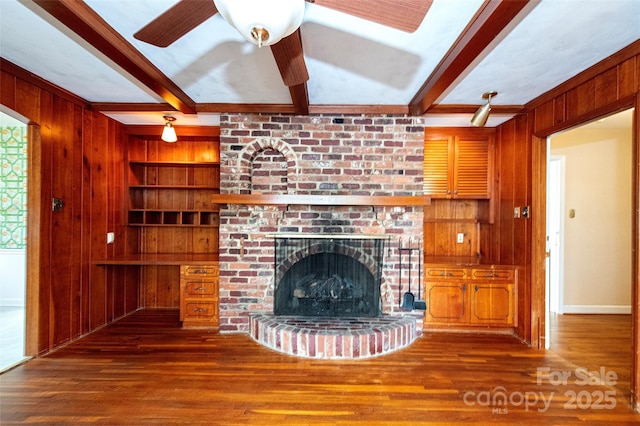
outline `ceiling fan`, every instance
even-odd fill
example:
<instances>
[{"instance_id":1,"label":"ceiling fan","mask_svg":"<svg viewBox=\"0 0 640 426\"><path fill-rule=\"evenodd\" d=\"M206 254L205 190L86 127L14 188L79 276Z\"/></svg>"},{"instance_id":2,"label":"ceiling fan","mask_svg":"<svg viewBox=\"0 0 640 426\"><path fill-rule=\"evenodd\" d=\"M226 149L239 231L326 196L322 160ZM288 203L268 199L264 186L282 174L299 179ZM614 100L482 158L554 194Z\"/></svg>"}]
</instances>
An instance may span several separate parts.
<instances>
[{"instance_id":1,"label":"ceiling fan","mask_svg":"<svg viewBox=\"0 0 640 426\"><path fill-rule=\"evenodd\" d=\"M133 35L137 39L159 47L167 47L218 12L249 40L260 46L270 46L285 85L289 87L305 83L309 78L304 58L301 37L299 28L303 18L305 1L407 32L414 32L422 22L433 0L275 0L271 1L263 0L181 0ZM274 37L267 26L259 23L261 18L266 15L276 16L280 14L291 15L288 26L280 31L282 38ZM241 15L248 11L257 11L257 18L245 29L240 27L232 15L239 11Z\"/></svg>"}]
</instances>

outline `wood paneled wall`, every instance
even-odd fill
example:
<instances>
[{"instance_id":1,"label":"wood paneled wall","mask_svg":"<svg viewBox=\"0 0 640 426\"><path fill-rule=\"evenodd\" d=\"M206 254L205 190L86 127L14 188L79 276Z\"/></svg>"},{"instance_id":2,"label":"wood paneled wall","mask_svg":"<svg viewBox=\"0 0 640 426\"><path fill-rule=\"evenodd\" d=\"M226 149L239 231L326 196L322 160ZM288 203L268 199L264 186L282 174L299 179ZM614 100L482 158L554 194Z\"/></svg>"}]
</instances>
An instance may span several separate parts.
<instances>
[{"instance_id":1,"label":"wood paneled wall","mask_svg":"<svg viewBox=\"0 0 640 426\"><path fill-rule=\"evenodd\" d=\"M126 251L127 231L125 226L123 161L125 137L119 123L99 113L90 111L84 101L37 78L12 64L2 61L0 102L8 113L12 111L29 120L29 186L28 225L29 245L27 303L29 329L27 347L28 355L42 354L78 338L137 309L139 305L138 275L135 268L106 268L94 265L92 261ZM63 210L52 212L52 197L63 199ZM115 245L106 245L106 232L115 232Z\"/></svg>"}]
</instances>

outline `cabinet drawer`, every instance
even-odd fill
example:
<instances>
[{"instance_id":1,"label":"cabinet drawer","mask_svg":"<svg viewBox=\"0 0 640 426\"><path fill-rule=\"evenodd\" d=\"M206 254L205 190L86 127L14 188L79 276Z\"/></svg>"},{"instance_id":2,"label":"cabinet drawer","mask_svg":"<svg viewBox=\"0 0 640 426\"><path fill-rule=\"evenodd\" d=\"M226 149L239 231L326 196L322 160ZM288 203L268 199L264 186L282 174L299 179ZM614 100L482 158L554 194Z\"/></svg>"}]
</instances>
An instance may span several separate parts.
<instances>
[{"instance_id":1,"label":"cabinet drawer","mask_svg":"<svg viewBox=\"0 0 640 426\"><path fill-rule=\"evenodd\" d=\"M186 279L183 283L184 289L184 296L187 297L209 297L207 298L216 297L217 299L217 281L186 281Z\"/></svg>"},{"instance_id":2,"label":"cabinet drawer","mask_svg":"<svg viewBox=\"0 0 640 426\"><path fill-rule=\"evenodd\" d=\"M513 280L515 275L515 270L507 268L497 268L493 269L483 268L477 269L472 269L472 276L474 279L491 280Z\"/></svg>"},{"instance_id":3,"label":"cabinet drawer","mask_svg":"<svg viewBox=\"0 0 640 426\"><path fill-rule=\"evenodd\" d=\"M181 275L186 276L218 276L219 272L219 267L216 265L181 265Z\"/></svg>"},{"instance_id":4,"label":"cabinet drawer","mask_svg":"<svg viewBox=\"0 0 640 426\"><path fill-rule=\"evenodd\" d=\"M214 302L206 302L190 301L186 301L185 305L184 314L184 319L192 319L196 318L201 319L209 319L217 316L217 304Z\"/></svg>"},{"instance_id":5,"label":"cabinet drawer","mask_svg":"<svg viewBox=\"0 0 640 426\"><path fill-rule=\"evenodd\" d=\"M426 278L430 279L434 279L443 278L443 279L450 278L465 278L467 275L467 271L463 268L458 268L436 267L430 267L425 269L425 274Z\"/></svg>"}]
</instances>

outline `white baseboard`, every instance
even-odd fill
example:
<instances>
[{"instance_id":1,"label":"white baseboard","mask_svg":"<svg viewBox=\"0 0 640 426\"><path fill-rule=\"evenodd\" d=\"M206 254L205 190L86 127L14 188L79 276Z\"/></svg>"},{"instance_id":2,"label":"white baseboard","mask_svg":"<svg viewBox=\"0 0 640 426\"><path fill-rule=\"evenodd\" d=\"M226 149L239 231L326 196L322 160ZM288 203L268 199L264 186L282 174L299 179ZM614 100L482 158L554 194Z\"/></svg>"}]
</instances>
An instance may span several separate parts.
<instances>
[{"instance_id":1,"label":"white baseboard","mask_svg":"<svg viewBox=\"0 0 640 426\"><path fill-rule=\"evenodd\" d=\"M563 305L563 313L566 314L631 314L631 306L623 305Z\"/></svg>"},{"instance_id":2,"label":"white baseboard","mask_svg":"<svg viewBox=\"0 0 640 426\"><path fill-rule=\"evenodd\" d=\"M12 298L2 298L4 299L0 299L0 306L7 307L24 307L25 305L25 301L24 299Z\"/></svg>"}]
</instances>

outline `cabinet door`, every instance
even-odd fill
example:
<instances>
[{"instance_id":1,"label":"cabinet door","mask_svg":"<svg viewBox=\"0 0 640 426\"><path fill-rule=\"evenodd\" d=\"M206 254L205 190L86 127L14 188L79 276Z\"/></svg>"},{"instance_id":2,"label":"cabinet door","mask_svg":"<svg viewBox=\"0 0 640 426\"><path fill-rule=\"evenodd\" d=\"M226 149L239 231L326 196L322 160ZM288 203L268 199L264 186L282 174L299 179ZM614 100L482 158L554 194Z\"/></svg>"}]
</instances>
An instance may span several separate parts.
<instances>
[{"instance_id":1,"label":"cabinet door","mask_svg":"<svg viewBox=\"0 0 640 426\"><path fill-rule=\"evenodd\" d=\"M456 137L455 144L453 188L453 197L465 199L490 199L491 191L490 181L492 172L490 157L492 144L488 137L483 136L479 137Z\"/></svg>"},{"instance_id":2,"label":"cabinet door","mask_svg":"<svg viewBox=\"0 0 640 426\"><path fill-rule=\"evenodd\" d=\"M430 195L434 198L449 198L451 195L451 190L453 183L453 175L452 171L453 163L453 152L452 147L453 141L453 137L435 137L432 139L425 138L424 149L423 180L423 191L425 195Z\"/></svg>"},{"instance_id":3,"label":"cabinet door","mask_svg":"<svg viewBox=\"0 0 640 426\"><path fill-rule=\"evenodd\" d=\"M466 323L469 319L469 312L467 298L468 285L464 282L452 281L443 281L439 282L433 281L425 283L426 288L426 292L425 296L427 304L427 308L425 314L425 321L429 322L446 323Z\"/></svg>"},{"instance_id":4,"label":"cabinet door","mask_svg":"<svg viewBox=\"0 0 640 426\"><path fill-rule=\"evenodd\" d=\"M479 282L472 284L471 293L471 323L478 324L505 325L514 325L514 311L515 305L514 300L513 283L495 283Z\"/></svg>"}]
</instances>

